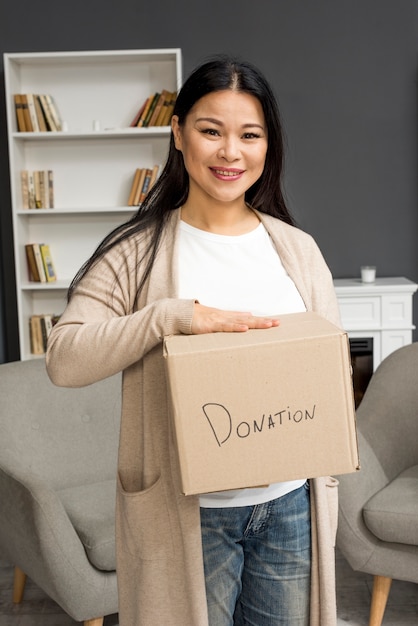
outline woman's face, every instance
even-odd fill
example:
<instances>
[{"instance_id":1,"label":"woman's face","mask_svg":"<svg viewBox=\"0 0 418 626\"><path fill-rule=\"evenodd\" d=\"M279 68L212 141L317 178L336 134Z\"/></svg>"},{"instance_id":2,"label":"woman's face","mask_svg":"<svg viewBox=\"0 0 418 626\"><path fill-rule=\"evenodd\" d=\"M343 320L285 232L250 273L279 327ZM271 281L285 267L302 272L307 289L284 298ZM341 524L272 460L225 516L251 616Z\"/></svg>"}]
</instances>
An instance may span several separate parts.
<instances>
[{"instance_id":1,"label":"woman's face","mask_svg":"<svg viewBox=\"0 0 418 626\"><path fill-rule=\"evenodd\" d=\"M244 194L260 177L264 168L268 144L267 131L262 107L258 99L250 94L229 90L210 93L198 100L188 114L183 126L179 127L177 115L173 117L172 125L176 149L182 151L185 167L189 175L189 190L188 203L200 201L214 201L224 203L244 202Z\"/></svg>"}]
</instances>

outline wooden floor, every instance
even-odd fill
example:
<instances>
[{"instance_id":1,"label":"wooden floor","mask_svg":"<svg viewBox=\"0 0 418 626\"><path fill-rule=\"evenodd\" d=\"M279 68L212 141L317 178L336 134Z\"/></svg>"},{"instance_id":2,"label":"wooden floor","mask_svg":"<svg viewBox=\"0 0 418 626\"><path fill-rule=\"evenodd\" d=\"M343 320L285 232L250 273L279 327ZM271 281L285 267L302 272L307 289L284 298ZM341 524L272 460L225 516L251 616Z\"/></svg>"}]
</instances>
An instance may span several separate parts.
<instances>
[{"instance_id":1,"label":"wooden floor","mask_svg":"<svg viewBox=\"0 0 418 626\"><path fill-rule=\"evenodd\" d=\"M17 606L12 603L12 592L13 568L0 557L0 626L73 626L77 623L62 611L59 606L45 595L38 587L28 580L23 603ZM368 618L372 580L370 576L353 572L343 557L337 551L337 582L338 626L368 626ZM418 626L418 586L411 583L394 581L392 586L383 626ZM118 615L112 615L105 618L104 626L118 626Z\"/></svg>"}]
</instances>

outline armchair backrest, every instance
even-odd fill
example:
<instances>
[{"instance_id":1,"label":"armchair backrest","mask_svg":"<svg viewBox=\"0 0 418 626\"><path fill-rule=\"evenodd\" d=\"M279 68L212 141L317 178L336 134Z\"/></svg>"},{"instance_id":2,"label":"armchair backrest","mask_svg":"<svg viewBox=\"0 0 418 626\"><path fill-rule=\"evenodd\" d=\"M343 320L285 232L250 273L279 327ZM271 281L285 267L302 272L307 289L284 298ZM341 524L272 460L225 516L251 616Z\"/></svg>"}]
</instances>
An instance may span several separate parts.
<instances>
[{"instance_id":1,"label":"armchair backrest","mask_svg":"<svg viewBox=\"0 0 418 626\"><path fill-rule=\"evenodd\" d=\"M371 446L374 454L386 474L388 482L408 467L418 464L418 343L413 343L397 350L384 359L374 374L371 380L357 412L357 421L358 429Z\"/></svg>"},{"instance_id":2,"label":"armchair backrest","mask_svg":"<svg viewBox=\"0 0 418 626\"><path fill-rule=\"evenodd\" d=\"M115 478L116 472L121 400L121 378L120 374L86 387L73 389L55 387L47 375L44 358L0 364L0 458L3 452L18 461L29 471L47 483L53 489Z\"/></svg>"}]
</instances>

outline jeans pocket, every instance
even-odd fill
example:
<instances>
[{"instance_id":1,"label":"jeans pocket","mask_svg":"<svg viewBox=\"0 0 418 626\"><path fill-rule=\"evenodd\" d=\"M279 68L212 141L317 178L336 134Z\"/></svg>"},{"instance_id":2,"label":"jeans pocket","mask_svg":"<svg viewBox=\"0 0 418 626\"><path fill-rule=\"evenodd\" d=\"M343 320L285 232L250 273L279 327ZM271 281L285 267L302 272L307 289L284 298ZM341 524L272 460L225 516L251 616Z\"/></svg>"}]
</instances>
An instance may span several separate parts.
<instances>
[{"instance_id":1,"label":"jeans pocket","mask_svg":"<svg viewBox=\"0 0 418 626\"><path fill-rule=\"evenodd\" d=\"M164 492L164 487L160 476L150 488L137 492L129 492L124 489L120 476L118 475L117 487L119 535L123 543L124 549L137 558L144 560L154 560L174 558L174 547L167 504Z\"/></svg>"}]
</instances>

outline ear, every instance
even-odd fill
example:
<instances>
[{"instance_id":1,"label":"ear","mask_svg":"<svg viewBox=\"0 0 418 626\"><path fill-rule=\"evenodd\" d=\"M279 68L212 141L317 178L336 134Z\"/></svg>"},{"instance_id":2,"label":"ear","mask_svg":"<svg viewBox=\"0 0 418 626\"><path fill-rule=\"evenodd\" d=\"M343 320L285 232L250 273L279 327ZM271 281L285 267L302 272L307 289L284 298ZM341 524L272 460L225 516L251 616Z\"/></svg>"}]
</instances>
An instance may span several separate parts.
<instances>
[{"instance_id":1,"label":"ear","mask_svg":"<svg viewBox=\"0 0 418 626\"><path fill-rule=\"evenodd\" d=\"M177 115L173 115L171 121L171 126L173 134L174 139L174 143L177 150L182 151L181 130L179 123L179 119Z\"/></svg>"}]
</instances>

